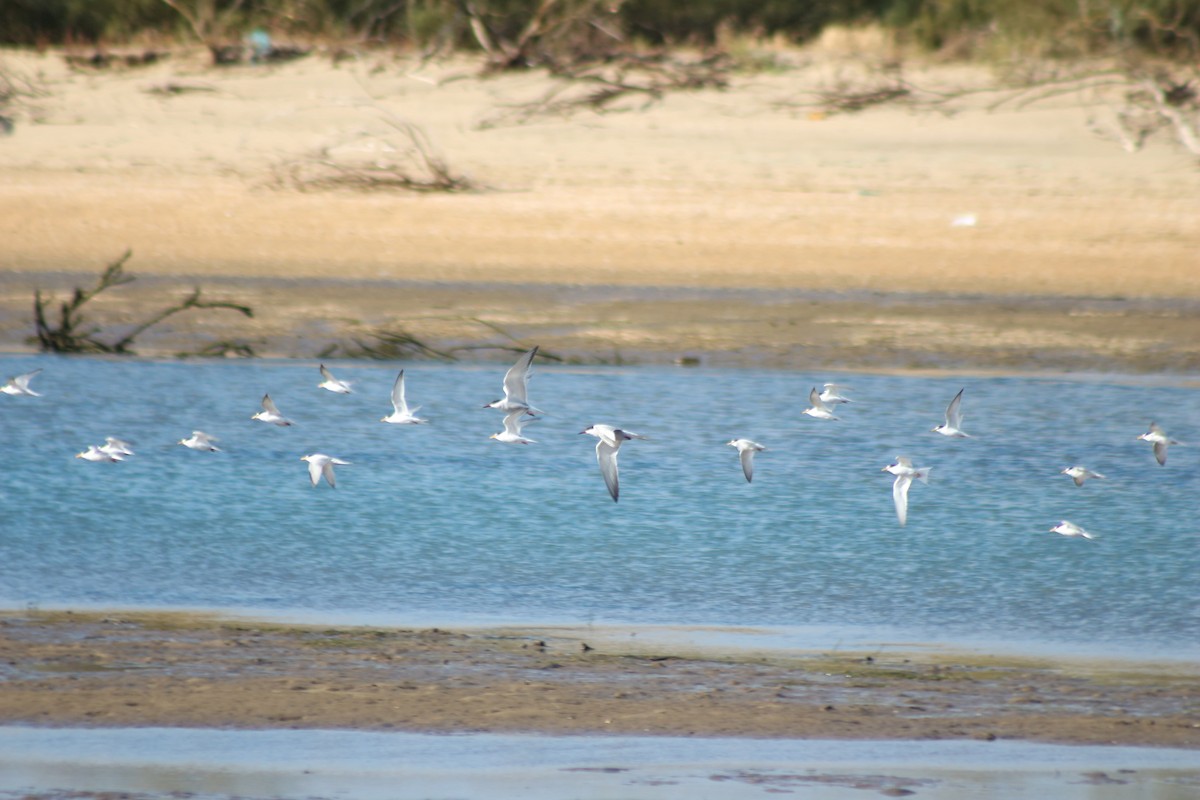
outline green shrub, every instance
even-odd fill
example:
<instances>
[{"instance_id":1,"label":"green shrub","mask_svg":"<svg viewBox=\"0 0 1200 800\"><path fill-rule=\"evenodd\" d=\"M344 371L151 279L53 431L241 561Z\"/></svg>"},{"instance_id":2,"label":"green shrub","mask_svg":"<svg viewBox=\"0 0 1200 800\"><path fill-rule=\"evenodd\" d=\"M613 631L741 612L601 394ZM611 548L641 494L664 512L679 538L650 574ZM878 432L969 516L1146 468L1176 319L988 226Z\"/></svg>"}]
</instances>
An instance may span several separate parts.
<instances>
[{"instance_id":1,"label":"green shrub","mask_svg":"<svg viewBox=\"0 0 1200 800\"><path fill-rule=\"evenodd\" d=\"M807 41L830 25L879 22L910 42L935 51L965 41L1050 56L1075 56L1132 50L1179 58L1200 56L1200 0L687 0L613 0L618 12L602 21L622 33L653 44L714 44L721 32ZM460 47L475 46L462 0L243 0L179 0L190 8L212 6L211 18L220 18L240 31L258 25L280 35L310 36L423 46L432 42ZM183 35L188 29L178 13L161 0L0 0L0 44L28 45L127 40L149 32ZM516 41L541 4L541 0L472 0L471 6L497 40ZM552 11L557 20L570 20L575 11L589 8L595 0L559 0Z\"/></svg>"},{"instance_id":2,"label":"green shrub","mask_svg":"<svg viewBox=\"0 0 1200 800\"><path fill-rule=\"evenodd\" d=\"M104 39L122 39L149 31L174 32L178 26L178 15L159 0L4 0L0 5L0 43L12 45L59 44L74 41L95 42Z\"/></svg>"}]
</instances>

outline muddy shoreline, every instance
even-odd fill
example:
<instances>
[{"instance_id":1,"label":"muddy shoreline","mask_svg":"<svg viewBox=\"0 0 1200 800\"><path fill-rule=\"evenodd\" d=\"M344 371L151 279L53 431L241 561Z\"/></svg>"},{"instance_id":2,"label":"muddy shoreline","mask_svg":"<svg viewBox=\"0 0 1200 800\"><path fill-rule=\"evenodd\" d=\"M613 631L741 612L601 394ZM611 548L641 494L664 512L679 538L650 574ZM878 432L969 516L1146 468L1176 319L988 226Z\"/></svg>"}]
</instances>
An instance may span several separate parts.
<instances>
[{"instance_id":1,"label":"muddy shoreline","mask_svg":"<svg viewBox=\"0 0 1200 800\"><path fill-rule=\"evenodd\" d=\"M9 612L0 615L0 724L119 727L330 728L424 732L506 732L841 739L979 739L1200 748L1200 674L1188 664L1143 664L944 653L699 651L592 637L583 629L420 630L289 625L179 613Z\"/></svg>"},{"instance_id":2,"label":"muddy shoreline","mask_svg":"<svg viewBox=\"0 0 1200 800\"><path fill-rule=\"evenodd\" d=\"M174 317L141 335L134 348L147 357L191 353L220 342L246 344L261 356L296 358L360 357L506 359L511 348L540 344L543 354L582 364L670 364L791 369L1076 372L1185 375L1200 372L1200 301L1183 298L1001 296L748 289L435 282L320 278L285 279L150 275L101 295L87 307L87 318L112 338L200 286L206 299L230 300L254 308L253 320L228 311L194 311ZM95 280L89 273L0 273L0 347L11 352L28 351L34 290L60 297ZM386 350L387 335L410 336L431 348Z\"/></svg>"}]
</instances>

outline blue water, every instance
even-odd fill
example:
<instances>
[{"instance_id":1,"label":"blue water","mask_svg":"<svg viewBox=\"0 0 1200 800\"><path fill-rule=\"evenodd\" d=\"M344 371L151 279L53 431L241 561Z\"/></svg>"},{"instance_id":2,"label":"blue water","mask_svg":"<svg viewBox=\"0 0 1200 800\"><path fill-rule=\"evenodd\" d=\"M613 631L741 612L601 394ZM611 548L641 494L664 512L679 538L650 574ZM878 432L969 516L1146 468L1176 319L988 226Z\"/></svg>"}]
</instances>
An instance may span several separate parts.
<instances>
[{"instance_id":1,"label":"blue water","mask_svg":"<svg viewBox=\"0 0 1200 800\"><path fill-rule=\"evenodd\" d=\"M764 626L819 631L834 641L985 642L1010 648L1200 658L1200 447L1174 447L1164 468L1137 437L1153 418L1181 441L1200 441L1200 394L1185 381L1117 376L1076 378L838 375L858 399L830 423L801 416L810 386L836 377L802 372L536 365L530 399L549 414L524 430L538 445L503 445L487 438L502 429L500 412L479 407L497 396L505 365L405 364L409 398L432 423L421 426L383 425L395 364L333 362L335 375L357 381L354 395L320 391L316 363L288 361L177 362L0 356L0 376L45 367L32 384L43 398L0 396L0 442L7 463L0 491L0 605L251 609L303 618L497 622ZM595 463L593 438L576 434L594 421L617 424L651 437L621 448L621 502L610 500ZM897 526L885 466L899 453L933 468L930 484L912 487L907 528ZM123 464L89 463L72 456L110 434L130 440L138 453ZM354 462L338 469L339 488L310 487L302 455L316 450ZM968 440L952 440L929 432L961 387ZM746 484L728 440L743 435L763 443L753 484ZM249 420L265 391L297 425L282 429ZM219 437L224 453L198 453L173 444L197 428ZM1109 476L1078 489L1059 469L1080 462ZM1060 518L1074 521L1101 537L1092 543L1047 532Z\"/></svg>"}]
</instances>

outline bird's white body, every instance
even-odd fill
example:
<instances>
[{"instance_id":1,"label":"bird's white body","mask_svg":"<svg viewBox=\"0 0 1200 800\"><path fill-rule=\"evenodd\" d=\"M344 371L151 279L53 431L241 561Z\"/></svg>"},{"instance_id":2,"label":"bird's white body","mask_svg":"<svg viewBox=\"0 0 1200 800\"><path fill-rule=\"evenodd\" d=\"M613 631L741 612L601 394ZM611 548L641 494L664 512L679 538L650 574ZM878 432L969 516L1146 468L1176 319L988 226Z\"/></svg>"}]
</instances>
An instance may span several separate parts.
<instances>
[{"instance_id":1,"label":"bird's white body","mask_svg":"<svg viewBox=\"0 0 1200 800\"><path fill-rule=\"evenodd\" d=\"M1139 435L1137 439L1149 442L1153 445L1153 449L1156 460L1161 465L1165 465L1167 457L1167 449L1169 445L1177 445L1181 442L1171 439L1157 423L1151 422L1149 429L1146 433Z\"/></svg>"},{"instance_id":2,"label":"bird's white body","mask_svg":"<svg viewBox=\"0 0 1200 800\"><path fill-rule=\"evenodd\" d=\"M506 413L504 420L504 431L500 433L495 433L488 437L502 443L521 444L531 444L537 442L523 436L522 431L527 410L515 409Z\"/></svg>"},{"instance_id":3,"label":"bird's white body","mask_svg":"<svg viewBox=\"0 0 1200 800\"><path fill-rule=\"evenodd\" d=\"M944 424L934 427L931 431L953 438L969 438L969 435L962 430L962 422L961 403L964 389L960 390L946 408Z\"/></svg>"},{"instance_id":4,"label":"bird's white body","mask_svg":"<svg viewBox=\"0 0 1200 800\"><path fill-rule=\"evenodd\" d=\"M1066 520L1063 520L1049 530L1067 537L1088 539L1089 540L1094 540L1098 537L1079 526Z\"/></svg>"},{"instance_id":5,"label":"bird's white body","mask_svg":"<svg viewBox=\"0 0 1200 800\"><path fill-rule=\"evenodd\" d=\"M519 410L531 415L543 413L528 403L528 380L530 375L532 362L537 353L539 348L535 346L521 357L506 373L503 383L504 397L487 404L483 408L495 408L507 413Z\"/></svg>"},{"instance_id":6,"label":"bird's white body","mask_svg":"<svg viewBox=\"0 0 1200 800\"><path fill-rule=\"evenodd\" d=\"M1105 479L1106 476L1079 465L1075 465L1063 469L1060 473L1071 477L1076 486L1083 486L1086 480L1091 479Z\"/></svg>"},{"instance_id":7,"label":"bird's white body","mask_svg":"<svg viewBox=\"0 0 1200 800\"><path fill-rule=\"evenodd\" d=\"M928 477L931 467L915 468L909 458L901 456L893 463L881 469L895 476L893 484L893 498L896 514L901 526L905 526L907 521L908 495L909 489L914 479L919 479L924 483L928 483Z\"/></svg>"},{"instance_id":8,"label":"bird's white body","mask_svg":"<svg viewBox=\"0 0 1200 800\"><path fill-rule=\"evenodd\" d=\"M725 443L729 446L735 447L738 452L743 472L747 482L751 482L753 477L753 466L755 453L764 451L768 448L751 440L743 438L738 438Z\"/></svg>"},{"instance_id":9,"label":"bird's white body","mask_svg":"<svg viewBox=\"0 0 1200 800\"><path fill-rule=\"evenodd\" d=\"M318 388L322 388L334 393L345 394L352 393L351 384L350 382L337 379L332 374L322 363L319 368L322 379L322 382L318 384Z\"/></svg>"},{"instance_id":10,"label":"bird's white body","mask_svg":"<svg viewBox=\"0 0 1200 800\"><path fill-rule=\"evenodd\" d=\"M821 398L821 395L814 386L809 396L810 407L804 410L802 413L814 418L826 420L836 420L839 418L834 415L829 407Z\"/></svg>"},{"instance_id":11,"label":"bird's white body","mask_svg":"<svg viewBox=\"0 0 1200 800\"><path fill-rule=\"evenodd\" d=\"M426 419L419 418L415 415L420 406L410 408L406 400L404 373L401 369L394 383L391 394L391 401L393 408L393 412L381 419L381 422L396 424L420 424L427 423Z\"/></svg>"},{"instance_id":12,"label":"bird's white body","mask_svg":"<svg viewBox=\"0 0 1200 800\"><path fill-rule=\"evenodd\" d=\"M179 440L178 444L194 450L214 452L218 452L221 450L214 444L215 438L201 431L193 431L191 437Z\"/></svg>"},{"instance_id":13,"label":"bird's white body","mask_svg":"<svg viewBox=\"0 0 1200 800\"><path fill-rule=\"evenodd\" d=\"M78 453L75 457L83 460L95 462L118 462L124 460L123 456L108 452L95 445L89 445L86 451Z\"/></svg>"},{"instance_id":14,"label":"bird's white body","mask_svg":"<svg viewBox=\"0 0 1200 800\"><path fill-rule=\"evenodd\" d=\"M597 437L596 453L599 466L609 492L615 503L619 498L619 482L617 458L620 447L623 442L633 439L646 439L645 436L604 424L595 424L579 432Z\"/></svg>"},{"instance_id":15,"label":"bird's white body","mask_svg":"<svg viewBox=\"0 0 1200 800\"><path fill-rule=\"evenodd\" d=\"M265 394L262 400L262 411L253 415L251 419L278 426L289 426L294 423L282 415L279 411L273 400L269 397L269 394Z\"/></svg>"},{"instance_id":16,"label":"bird's white body","mask_svg":"<svg viewBox=\"0 0 1200 800\"><path fill-rule=\"evenodd\" d=\"M336 481L333 466L338 465L345 466L351 463L322 453L316 453L302 456L300 460L307 461L310 480L313 487L317 486L323 476L331 488L336 488Z\"/></svg>"},{"instance_id":17,"label":"bird's white body","mask_svg":"<svg viewBox=\"0 0 1200 800\"><path fill-rule=\"evenodd\" d=\"M30 381L43 370L39 368L30 372L8 378L8 380L4 385L0 386L0 393L17 396L41 396L40 393L33 391L29 386Z\"/></svg>"}]
</instances>

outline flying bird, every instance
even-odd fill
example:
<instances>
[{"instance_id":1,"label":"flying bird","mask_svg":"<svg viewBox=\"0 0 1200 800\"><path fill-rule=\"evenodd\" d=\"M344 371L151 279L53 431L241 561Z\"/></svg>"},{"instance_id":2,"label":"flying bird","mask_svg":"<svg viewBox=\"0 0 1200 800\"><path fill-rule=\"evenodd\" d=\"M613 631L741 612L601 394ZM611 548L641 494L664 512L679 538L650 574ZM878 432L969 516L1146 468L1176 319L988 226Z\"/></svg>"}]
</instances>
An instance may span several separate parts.
<instances>
[{"instance_id":1,"label":"flying bird","mask_svg":"<svg viewBox=\"0 0 1200 800\"><path fill-rule=\"evenodd\" d=\"M421 406L410 408L406 400L405 389L404 371L400 370L391 392L391 401L393 408L393 412L379 421L396 424L424 424L427 420L414 416Z\"/></svg>"},{"instance_id":2,"label":"flying bird","mask_svg":"<svg viewBox=\"0 0 1200 800\"><path fill-rule=\"evenodd\" d=\"M1176 445L1181 443L1170 438L1160 426L1155 422L1151 422L1147 432L1138 436L1137 439L1146 441L1152 443L1154 455L1157 461L1161 465L1165 465L1167 457L1167 449L1169 445Z\"/></svg>"},{"instance_id":3,"label":"flying bird","mask_svg":"<svg viewBox=\"0 0 1200 800\"><path fill-rule=\"evenodd\" d=\"M539 348L535 346L521 357L506 373L503 383L504 397L486 404L483 408L494 408L507 412L519 410L530 415L544 413L529 404L528 399L528 383L532 362L537 353Z\"/></svg>"},{"instance_id":4,"label":"flying bird","mask_svg":"<svg viewBox=\"0 0 1200 800\"><path fill-rule=\"evenodd\" d=\"M273 400L269 396L269 394L265 394L262 400L262 408L263 410L253 415L251 419L260 421L278 426L290 426L294 424L292 421L284 417L279 411Z\"/></svg>"},{"instance_id":5,"label":"flying bird","mask_svg":"<svg viewBox=\"0 0 1200 800\"><path fill-rule=\"evenodd\" d=\"M830 420L836 420L839 418L834 415L829 407L821 398L820 394L814 386L809 396L810 407L804 410L803 414L819 419Z\"/></svg>"},{"instance_id":6,"label":"flying bird","mask_svg":"<svg viewBox=\"0 0 1200 800\"><path fill-rule=\"evenodd\" d=\"M521 409L516 409L506 413L504 420L504 432L494 433L488 437L503 443L522 444L529 444L536 443L536 440L528 439L521 434L525 423L524 418L528 412Z\"/></svg>"},{"instance_id":7,"label":"flying bird","mask_svg":"<svg viewBox=\"0 0 1200 800\"><path fill-rule=\"evenodd\" d=\"M333 466L338 465L344 466L352 463L321 453L315 453L300 457L300 460L308 462L309 477L313 487L317 486L323 476L331 488L336 488L336 481Z\"/></svg>"},{"instance_id":8,"label":"flying bird","mask_svg":"<svg viewBox=\"0 0 1200 800\"><path fill-rule=\"evenodd\" d=\"M1083 528L1069 521L1062 520L1048 531L1074 538L1082 538L1090 540L1094 540L1099 537L1087 531Z\"/></svg>"},{"instance_id":9,"label":"flying bird","mask_svg":"<svg viewBox=\"0 0 1200 800\"><path fill-rule=\"evenodd\" d=\"M41 396L40 393L33 391L29 386L30 381L43 370L40 368L27 373L11 377L7 381L4 385L0 386L0 392L8 395Z\"/></svg>"},{"instance_id":10,"label":"flying bird","mask_svg":"<svg viewBox=\"0 0 1200 800\"><path fill-rule=\"evenodd\" d=\"M221 449L212 443L217 439L201 431L193 431L191 437L179 440L178 444L193 450L215 452L219 452Z\"/></svg>"},{"instance_id":11,"label":"flying bird","mask_svg":"<svg viewBox=\"0 0 1200 800\"><path fill-rule=\"evenodd\" d=\"M900 525L905 527L907 519L908 499L908 492L913 480L918 479L924 483L928 483L928 477L931 467L915 468L908 457L900 456L893 463L881 469L895 476L893 484L893 499L896 512Z\"/></svg>"},{"instance_id":12,"label":"flying bird","mask_svg":"<svg viewBox=\"0 0 1200 800\"><path fill-rule=\"evenodd\" d=\"M945 414L945 423L930 429L933 431L949 437L958 438L969 438L969 435L962 430L962 424L961 401L965 387L956 394L947 407Z\"/></svg>"},{"instance_id":13,"label":"flying bird","mask_svg":"<svg viewBox=\"0 0 1200 800\"><path fill-rule=\"evenodd\" d=\"M322 363L319 368L323 380L317 386L332 392L342 394L347 394L352 393L350 382L337 379L332 374Z\"/></svg>"},{"instance_id":14,"label":"flying bird","mask_svg":"<svg viewBox=\"0 0 1200 800\"><path fill-rule=\"evenodd\" d=\"M751 440L743 438L738 438L725 443L729 446L735 447L738 452L743 472L747 482L751 482L753 477L753 472L754 456L756 452L761 452L767 449L763 446Z\"/></svg>"},{"instance_id":15,"label":"flying bird","mask_svg":"<svg viewBox=\"0 0 1200 800\"><path fill-rule=\"evenodd\" d=\"M1087 479L1105 479L1106 476L1079 465L1075 465L1063 469L1059 473L1070 476L1076 485L1082 487Z\"/></svg>"},{"instance_id":16,"label":"flying bird","mask_svg":"<svg viewBox=\"0 0 1200 800\"><path fill-rule=\"evenodd\" d=\"M595 424L579 432L597 437L596 453L599 466L607 488L614 502L618 501L619 495L619 486L617 456L622 442L634 439L646 439L646 437L632 432L623 430L606 424Z\"/></svg>"}]
</instances>

